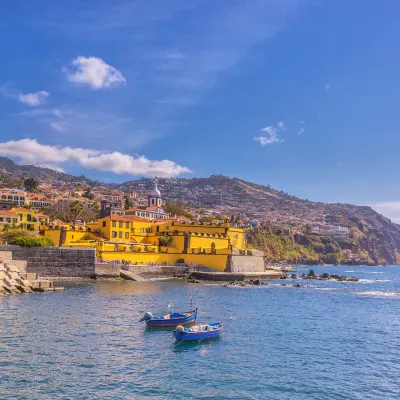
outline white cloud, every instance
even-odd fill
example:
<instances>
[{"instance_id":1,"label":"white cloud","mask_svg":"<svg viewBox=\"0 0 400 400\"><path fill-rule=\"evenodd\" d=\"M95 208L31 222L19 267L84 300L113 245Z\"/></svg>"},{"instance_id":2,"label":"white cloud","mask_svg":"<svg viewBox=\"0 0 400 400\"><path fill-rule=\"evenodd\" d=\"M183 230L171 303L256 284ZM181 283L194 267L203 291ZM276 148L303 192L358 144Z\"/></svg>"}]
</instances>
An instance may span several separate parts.
<instances>
[{"instance_id":1,"label":"white cloud","mask_svg":"<svg viewBox=\"0 0 400 400\"><path fill-rule=\"evenodd\" d=\"M0 93L6 97L13 99L19 100L21 103L26 104L32 106L36 106L46 103L47 97L51 94L46 91L41 91L32 93L22 94L19 90L10 88L4 85L0 87Z\"/></svg>"},{"instance_id":2,"label":"white cloud","mask_svg":"<svg viewBox=\"0 0 400 400\"><path fill-rule=\"evenodd\" d=\"M394 201L390 202L383 202L369 205L374 209L374 210L386 217L391 219L393 222L400 223L400 201Z\"/></svg>"},{"instance_id":3,"label":"white cloud","mask_svg":"<svg viewBox=\"0 0 400 400\"><path fill-rule=\"evenodd\" d=\"M67 129L66 128L65 124L64 124L61 122L51 122L50 124L51 128L57 131L62 132L66 132Z\"/></svg>"},{"instance_id":4,"label":"white cloud","mask_svg":"<svg viewBox=\"0 0 400 400\"><path fill-rule=\"evenodd\" d=\"M269 127L262 128L260 132L262 132L264 135L256 137L253 138L254 141L257 141L263 146L271 144L278 143L282 142L282 140L278 138L277 133L277 129L271 126L267 126Z\"/></svg>"},{"instance_id":5,"label":"white cloud","mask_svg":"<svg viewBox=\"0 0 400 400\"><path fill-rule=\"evenodd\" d=\"M40 91L35 93L19 94L18 97L19 101L22 103L32 106L37 106L46 102L47 97L51 94L45 91Z\"/></svg>"},{"instance_id":6,"label":"white cloud","mask_svg":"<svg viewBox=\"0 0 400 400\"><path fill-rule=\"evenodd\" d=\"M101 58L91 57L77 56L72 62L74 69L73 71L67 70L67 77L69 82L79 85L86 85L95 90L103 88L109 88L126 83L126 78L122 75L120 71L104 62Z\"/></svg>"},{"instance_id":7,"label":"white cloud","mask_svg":"<svg viewBox=\"0 0 400 400\"><path fill-rule=\"evenodd\" d=\"M329 91L331 88L331 84L329 83L328 82L325 86L325 91Z\"/></svg>"},{"instance_id":8,"label":"white cloud","mask_svg":"<svg viewBox=\"0 0 400 400\"><path fill-rule=\"evenodd\" d=\"M278 128L282 130L284 130L285 126L285 123L282 121L281 121L277 123Z\"/></svg>"},{"instance_id":9,"label":"white cloud","mask_svg":"<svg viewBox=\"0 0 400 400\"><path fill-rule=\"evenodd\" d=\"M304 133L304 128L301 128L297 133L298 135L302 135L300 134Z\"/></svg>"},{"instance_id":10,"label":"white cloud","mask_svg":"<svg viewBox=\"0 0 400 400\"><path fill-rule=\"evenodd\" d=\"M303 120L298 120L300 121L296 121L300 124L304 124L307 122Z\"/></svg>"},{"instance_id":11,"label":"white cloud","mask_svg":"<svg viewBox=\"0 0 400 400\"><path fill-rule=\"evenodd\" d=\"M23 139L16 141L11 141L0 143L0 155L8 157L15 157L19 159L22 164L30 164L51 165L58 168L58 164L69 161L77 163L83 167L105 171L109 171L118 174L124 174L167 177L177 176L184 173L191 172L188 168L181 166L169 160L152 161L141 155L132 156L118 152L108 152L100 150L54 146L41 144L32 139Z\"/></svg>"}]
</instances>

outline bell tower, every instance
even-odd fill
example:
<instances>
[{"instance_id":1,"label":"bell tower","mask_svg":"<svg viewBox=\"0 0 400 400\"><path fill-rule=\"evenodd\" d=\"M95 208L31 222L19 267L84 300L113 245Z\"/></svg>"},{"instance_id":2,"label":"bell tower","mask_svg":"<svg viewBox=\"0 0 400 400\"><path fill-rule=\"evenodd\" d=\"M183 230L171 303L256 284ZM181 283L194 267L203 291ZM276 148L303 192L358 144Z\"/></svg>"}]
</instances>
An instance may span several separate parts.
<instances>
[{"instance_id":1,"label":"bell tower","mask_svg":"<svg viewBox=\"0 0 400 400\"><path fill-rule=\"evenodd\" d=\"M154 189L149 193L148 198L148 206L155 206L161 208L162 206L162 202L161 193L159 189L158 188L158 183L156 178Z\"/></svg>"}]
</instances>

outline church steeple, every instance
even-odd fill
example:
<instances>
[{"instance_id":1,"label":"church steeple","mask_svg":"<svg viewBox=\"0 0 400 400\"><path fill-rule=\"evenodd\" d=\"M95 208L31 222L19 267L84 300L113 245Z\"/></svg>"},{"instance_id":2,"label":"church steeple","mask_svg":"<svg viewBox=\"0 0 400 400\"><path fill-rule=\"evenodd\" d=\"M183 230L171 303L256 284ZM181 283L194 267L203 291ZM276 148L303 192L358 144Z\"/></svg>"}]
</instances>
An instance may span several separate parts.
<instances>
[{"instance_id":1,"label":"church steeple","mask_svg":"<svg viewBox=\"0 0 400 400\"><path fill-rule=\"evenodd\" d=\"M157 179L155 179L155 182L154 189L149 193L148 198L148 205L151 206L155 206L160 207L162 206L162 202L161 193L157 186L158 184Z\"/></svg>"}]
</instances>

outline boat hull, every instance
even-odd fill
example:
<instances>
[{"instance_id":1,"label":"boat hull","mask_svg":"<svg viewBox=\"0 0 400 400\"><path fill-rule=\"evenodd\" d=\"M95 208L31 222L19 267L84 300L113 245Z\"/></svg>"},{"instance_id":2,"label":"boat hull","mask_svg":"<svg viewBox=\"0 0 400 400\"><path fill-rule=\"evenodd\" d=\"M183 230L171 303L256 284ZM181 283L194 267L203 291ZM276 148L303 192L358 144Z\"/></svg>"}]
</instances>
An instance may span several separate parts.
<instances>
[{"instance_id":1,"label":"boat hull","mask_svg":"<svg viewBox=\"0 0 400 400\"><path fill-rule=\"evenodd\" d=\"M156 318L146 321L146 325L149 327L175 327L179 325L186 325L193 324L196 322L197 314L197 310L193 312L189 316L185 317L166 319L156 319Z\"/></svg>"},{"instance_id":2,"label":"boat hull","mask_svg":"<svg viewBox=\"0 0 400 400\"><path fill-rule=\"evenodd\" d=\"M174 336L176 340L188 342L191 341L198 341L209 340L214 339L218 337L222 331L222 324L219 329L211 331L190 332L185 329L184 331L174 331ZM214 324L217 325L219 324Z\"/></svg>"}]
</instances>

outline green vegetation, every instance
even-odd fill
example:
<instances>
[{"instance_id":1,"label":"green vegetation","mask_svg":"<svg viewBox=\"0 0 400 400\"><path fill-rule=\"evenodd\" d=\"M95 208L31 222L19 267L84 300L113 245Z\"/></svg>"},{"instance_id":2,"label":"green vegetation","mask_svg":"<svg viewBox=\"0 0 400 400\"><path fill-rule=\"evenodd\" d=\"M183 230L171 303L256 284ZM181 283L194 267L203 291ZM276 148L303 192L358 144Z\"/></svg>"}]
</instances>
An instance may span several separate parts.
<instances>
[{"instance_id":1,"label":"green vegetation","mask_svg":"<svg viewBox=\"0 0 400 400\"><path fill-rule=\"evenodd\" d=\"M321 236L311 233L311 230L306 226L302 234L292 234L289 229L281 227L274 227L265 226L249 229L246 233L248 245L264 251L266 259L272 262L311 264L330 264L335 265L344 264L348 261L347 257L343 254L343 250L350 250L352 254L357 254L359 260L363 263L371 264L374 262L362 245L362 240L364 236L357 229L347 238L337 239L327 236Z\"/></svg>"},{"instance_id":2,"label":"green vegetation","mask_svg":"<svg viewBox=\"0 0 400 400\"><path fill-rule=\"evenodd\" d=\"M172 237L167 235L166 235L159 237L159 245L162 246L168 246L172 240Z\"/></svg>"},{"instance_id":3,"label":"green vegetation","mask_svg":"<svg viewBox=\"0 0 400 400\"><path fill-rule=\"evenodd\" d=\"M173 202L167 202L167 203L163 205L163 207L164 211L172 216L183 216L187 218L192 221L195 220L194 216L191 214L185 211L184 207L177 203Z\"/></svg>"},{"instance_id":4,"label":"green vegetation","mask_svg":"<svg viewBox=\"0 0 400 400\"><path fill-rule=\"evenodd\" d=\"M25 189L29 192L33 192L36 191L39 185L39 181L33 177L29 177L24 180L24 185Z\"/></svg>"},{"instance_id":5,"label":"green vegetation","mask_svg":"<svg viewBox=\"0 0 400 400\"><path fill-rule=\"evenodd\" d=\"M295 242L294 238L289 233L289 232L282 229L275 229L269 228L265 229L261 228L255 228L247 230L246 234L248 244L253 247L264 251L267 260L273 262L295 263L318 264L319 262L319 258L315 251L299 244Z\"/></svg>"},{"instance_id":6,"label":"green vegetation","mask_svg":"<svg viewBox=\"0 0 400 400\"><path fill-rule=\"evenodd\" d=\"M93 194L90 188L87 188L84 193L83 196L84 197L90 200L93 200L95 196Z\"/></svg>"},{"instance_id":7,"label":"green vegetation","mask_svg":"<svg viewBox=\"0 0 400 400\"><path fill-rule=\"evenodd\" d=\"M54 242L51 240L45 237L41 237L21 236L16 236L7 243L12 244L24 247L39 247L54 246Z\"/></svg>"},{"instance_id":8,"label":"green vegetation","mask_svg":"<svg viewBox=\"0 0 400 400\"><path fill-rule=\"evenodd\" d=\"M0 237L3 242L7 242L8 244L12 244L25 247L35 247L54 246L53 241L47 238L38 235L34 232L22 229L14 228L9 228L0 233Z\"/></svg>"},{"instance_id":9,"label":"green vegetation","mask_svg":"<svg viewBox=\"0 0 400 400\"><path fill-rule=\"evenodd\" d=\"M133 203L129 197L129 196L125 195L127 196L124 196L124 206L125 210L127 210L133 207Z\"/></svg>"}]
</instances>

